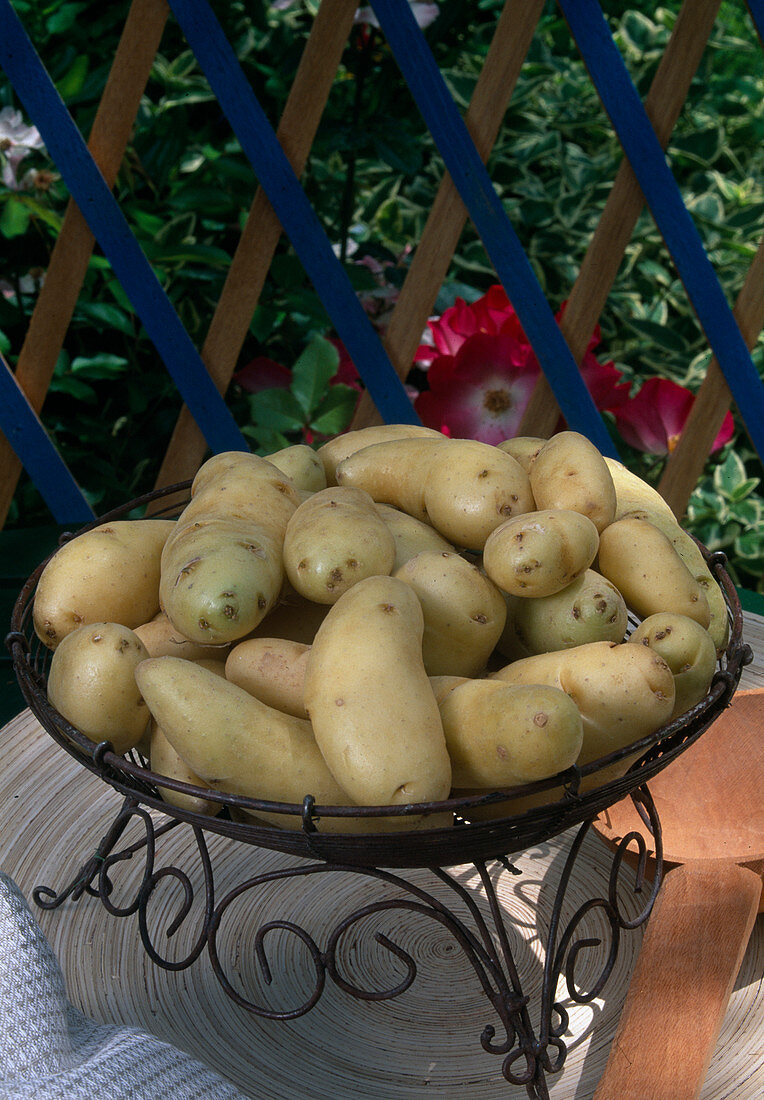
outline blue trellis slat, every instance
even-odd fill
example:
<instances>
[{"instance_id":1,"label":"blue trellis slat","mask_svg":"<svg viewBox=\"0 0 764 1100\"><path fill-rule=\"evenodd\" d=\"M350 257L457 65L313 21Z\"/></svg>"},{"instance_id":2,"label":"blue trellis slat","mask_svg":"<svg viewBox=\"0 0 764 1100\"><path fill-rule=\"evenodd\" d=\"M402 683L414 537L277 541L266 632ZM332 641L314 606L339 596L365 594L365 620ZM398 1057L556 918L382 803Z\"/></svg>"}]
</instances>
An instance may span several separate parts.
<instances>
[{"instance_id":1,"label":"blue trellis slat","mask_svg":"<svg viewBox=\"0 0 764 1100\"><path fill-rule=\"evenodd\" d=\"M389 422L417 423L419 419L412 404L327 237L266 116L247 81L231 46L206 0L170 0L170 6L192 50L300 260L383 419Z\"/></svg>"},{"instance_id":2,"label":"blue trellis slat","mask_svg":"<svg viewBox=\"0 0 764 1100\"><path fill-rule=\"evenodd\" d=\"M154 275L8 1L0 0L0 60L40 133L186 401L214 450L247 448L189 338ZM608 454L614 447L586 389L543 294L406 0L375 0L375 11L406 79L531 342L570 425L586 433ZM232 50L206 0L171 0L172 8L319 295L385 419L416 421L416 416L273 131L245 79ZM760 440L763 387L679 193L596 0L559 0L562 8L636 174L759 452L764 453ZM750 11L760 33L764 0L748 0Z\"/></svg>"},{"instance_id":3,"label":"blue trellis slat","mask_svg":"<svg viewBox=\"0 0 764 1100\"><path fill-rule=\"evenodd\" d=\"M764 0L745 0L758 35L764 46Z\"/></svg>"},{"instance_id":4,"label":"blue trellis slat","mask_svg":"<svg viewBox=\"0 0 764 1100\"><path fill-rule=\"evenodd\" d=\"M642 103L608 27L597 0L557 0L636 176L655 221L662 235L711 347L716 357L757 452L764 458L764 387L692 219L683 202L681 195Z\"/></svg>"},{"instance_id":5,"label":"blue trellis slat","mask_svg":"<svg viewBox=\"0 0 764 1100\"><path fill-rule=\"evenodd\" d=\"M520 319L569 426L588 436L604 454L615 456L616 450L605 425L585 385L530 263L512 226L432 54L406 0L372 0L372 6L404 77L486 249L498 276Z\"/></svg>"},{"instance_id":6,"label":"blue trellis slat","mask_svg":"<svg viewBox=\"0 0 764 1100\"><path fill-rule=\"evenodd\" d=\"M19 457L58 524L86 524L94 518L94 513L34 411L17 384L10 367L0 354L0 428Z\"/></svg>"},{"instance_id":7,"label":"blue trellis slat","mask_svg":"<svg viewBox=\"0 0 764 1100\"><path fill-rule=\"evenodd\" d=\"M0 0L0 63L42 136L46 146L69 190L104 252L174 381L213 450L249 450L248 444L214 385L198 353L130 229L117 203L8 0Z\"/></svg>"}]
</instances>

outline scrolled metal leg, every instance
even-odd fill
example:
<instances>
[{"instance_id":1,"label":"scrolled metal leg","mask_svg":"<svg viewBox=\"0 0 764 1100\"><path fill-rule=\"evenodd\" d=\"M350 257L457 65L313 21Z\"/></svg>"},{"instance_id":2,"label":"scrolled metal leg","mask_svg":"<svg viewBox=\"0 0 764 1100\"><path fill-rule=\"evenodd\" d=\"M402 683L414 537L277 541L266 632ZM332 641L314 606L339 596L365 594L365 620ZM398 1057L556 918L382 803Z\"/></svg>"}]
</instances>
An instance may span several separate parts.
<instances>
[{"instance_id":1,"label":"scrolled metal leg","mask_svg":"<svg viewBox=\"0 0 764 1100\"><path fill-rule=\"evenodd\" d=\"M138 805L137 800L126 797L122 808L115 818L109 830L100 841L94 853L81 868L73 880L59 892L50 887L43 885L36 887L32 892L33 899L40 909L51 910L58 908L68 897L76 901L85 893L95 897L104 896L110 892L112 888L107 876L103 874L104 863L113 850L123 834L134 808ZM102 886L99 890L94 889L92 884L97 878Z\"/></svg>"},{"instance_id":2,"label":"scrolled metal leg","mask_svg":"<svg viewBox=\"0 0 764 1100\"><path fill-rule=\"evenodd\" d=\"M434 896L397 875L381 870L320 863L270 872L254 877L239 885L218 903L210 925L209 950L215 972L227 992L234 994L233 999L254 1014L268 1018L291 1019L304 1014L318 1002L327 976L341 989L360 1000L389 1000L402 994L410 987L417 974L416 963L410 953L386 936L377 933L375 940L405 965L405 978L388 989L370 991L361 988L342 974L338 956L340 943L352 929L379 913L394 910L414 912L438 922L452 934L462 948L475 969L485 993L493 1000L496 980L508 994L500 969L482 941ZM263 888L269 883L328 873L354 873L392 885L413 896L400 898L389 898L366 904L340 919L328 935L326 948L322 951L308 932L294 922L269 922L258 930L255 937L261 969L263 973L262 950L265 934L277 927L300 938L309 949L315 969L315 987L302 1004L285 1012L276 1012L258 1004L234 991L232 983L225 973L218 952L218 934L222 920L231 904L245 893Z\"/></svg>"},{"instance_id":3,"label":"scrolled metal leg","mask_svg":"<svg viewBox=\"0 0 764 1100\"><path fill-rule=\"evenodd\" d=\"M167 970L180 970L186 968L200 956L206 946L209 926L214 906L214 875L203 830L191 825L197 843L205 884L206 905L202 926L194 944L183 959L172 961L165 958L156 946L149 931L147 912L150 899L160 882L169 878L179 883L184 891L181 908L165 930L166 938L174 937L188 917L194 900L194 888L187 873L176 866L167 866L155 871L156 840L182 824L178 819L167 818L159 824L135 799L127 797L108 831L99 843L95 853L83 866L70 884L58 892L46 886L38 886L32 893L33 900L42 909L51 910L60 907L68 898L75 902L85 893L100 900L105 909L113 916L124 918L137 914L141 939L145 950L155 964ZM135 895L126 904L118 905L112 899L114 885L111 875L119 865L141 853L144 857L143 874ZM131 821L141 822L143 833L139 840L121 849L117 847Z\"/></svg>"},{"instance_id":4,"label":"scrolled metal leg","mask_svg":"<svg viewBox=\"0 0 764 1100\"><path fill-rule=\"evenodd\" d=\"M116 918L137 914L143 948L155 964L167 970L182 970L196 961L207 946L214 975L233 1002L259 1018L289 1021L305 1015L320 1001L329 980L348 995L362 1001L390 1001L410 990L419 972L412 953L378 929L373 939L403 966L403 977L384 988L367 989L343 971L342 947L349 937L362 935L382 912L406 912L439 924L460 947L501 1024L502 1037L492 1023L485 1024L478 1039L483 1050L502 1058L501 1071L509 1086L520 1089L535 1100L549 1100L546 1078L562 1071L568 1050L564 1037L571 1023L565 1006L554 998L563 974L569 998L580 1005L599 995L612 971L623 931L638 928L648 917L659 886L662 861L660 822L646 786L631 795L654 837L657 873L650 892L636 917L628 917L620 901L626 848L637 846L636 894L642 895L647 851L641 832L625 836L614 852L606 896L587 899L563 925L562 916L566 894L591 821L584 822L573 838L555 891L544 961L538 1028L534 1029L529 998L523 989L511 942L512 919L502 905L487 861L473 862L488 913L471 890L445 868L429 868L436 881L450 889L453 904L465 911L461 916L435 894L391 871L316 861L257 874L236 885L216 904L214 873L203 829L192 824L204 886L204 912L193 944L181 959L169 960L162 954L149 930L148 909L156 889L168 879L181 886L181 904L164 931L169 939L186 923L194 902L194 885L185 870L171 864L156 868L156 840L182 822L169 818L159 825L153 816L129 797L91 858L73 882L58 894L42 886L34 892L35 901L44 908L58 908L67 897L76 900L85 892L100 899L107 911ZM401 895L372 900L335 919L333 927L325 930L325 947L321 947L312 933L293 920L267 919L255 929L251 942L257 968L266 987L274 981L267 944L277 934L296 937L306 949L311 963L304 974L309 983L301 1002L285 1010L275 1010L236 988L219 955L220 928L237 899L266 891L271 884L338 872L357 875L394 889ZM576 982L577 961L584 951L602 945L601 938L581 934L586 918L596 910L605 916L609 936L604 963L585 991ZM119 906L113 899L112 873L119 865L141 853L144 859L140 883L131 899ZM129 823L135 820L144 827L140 839L118 851L118 845ZM505 856L497 858L500 874L522 874Z\"/></svg>"},{"instance_id":5,"label":"scrolled metal leg","mask_svg":"<svg viewBox=\"0 0 764 1100\"><path fill-rule=\"evenodd\" d=\"M554 901L545 962L541 1012L540 1043L544 1050L548 1045L557 1046L560 1055L557 1062L546 1061L545 1068L552 1073L559 1072L564 1062L565 1048L560 1036L565 1029L553 1028L551 1023L554 1013L563 1018L565 1010L554 998L560 976L564 973L567 992L572 1001L579 1004L589 1003L601 993L612 972L617 957L622 931L636 929L646 922L652 909L662 878L663 854L660 822L654 803L647 787L643 786L634 791L631 797L653 835L655 843L655 874L651 890L637 916L629 919L624 914L620 896L621 875L627 849L634 844L637 848L637 865L633 894L641 895L643 891L647 849L643 834L637 831L629 833L621 839L615 850L609 878L607 898L592 898L579 907L560 934L562 905L575 863L593 821L583 822L571 845ZM581 951L601 945L601 939L592 937L575 938L584 918L595 909L605 914L610 934L610 943L606 958L598 976L586 991L580 991L575 982L576 964Z\"/></svg>"}]
</instances>

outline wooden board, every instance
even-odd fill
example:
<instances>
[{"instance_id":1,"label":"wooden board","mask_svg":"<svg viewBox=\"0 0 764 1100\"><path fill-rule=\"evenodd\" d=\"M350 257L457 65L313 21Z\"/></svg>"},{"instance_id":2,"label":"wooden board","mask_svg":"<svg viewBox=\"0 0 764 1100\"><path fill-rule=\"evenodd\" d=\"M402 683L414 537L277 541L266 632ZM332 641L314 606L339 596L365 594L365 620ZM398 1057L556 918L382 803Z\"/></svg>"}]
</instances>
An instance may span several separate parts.
<instances>
[{"instance_id":1,"label":"wooden board","mask_svg":"<svg viewBox=\"0 0 764 1100\"><path fill-rule=\"evenodd\" d=\"M683 865L670 872L662 886L646 932L606 1071L600 1080L594 1100L698 1100L733 985L752 930L761 883L758 875L731 862L720 866ZM691 1017L691 1034L686 1030Z\"/></svg>"},{"instance_id":2,"label":"wooden board","mask_svg":"<svg viewBox=\"0 0 764 1100\"><path fill-rule=\"evenodd\" d=\"M734 861L757 871L764 870L764 744L764 694L761 689L739 691L731 705L699 740L652 780L649 786L660 815L664 840L664 857L667 863L675 864L693 860ZM640 829L641 821L629 798L602 813L603 835L624 836L633 829Z\"/></svg>"}]
</instances>

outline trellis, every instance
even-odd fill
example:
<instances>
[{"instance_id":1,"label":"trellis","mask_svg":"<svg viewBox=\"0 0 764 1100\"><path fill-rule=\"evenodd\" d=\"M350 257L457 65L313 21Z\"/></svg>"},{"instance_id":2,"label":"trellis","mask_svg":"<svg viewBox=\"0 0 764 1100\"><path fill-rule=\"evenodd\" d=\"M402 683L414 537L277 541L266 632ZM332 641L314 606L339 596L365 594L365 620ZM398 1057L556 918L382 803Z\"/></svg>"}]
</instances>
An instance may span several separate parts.
<instances>
[{"instance_id":1,"label":"trellis","mask_svg":"<svg viewBox=\"0 0 764 1100\"><path fill-rule=\"evenodd\" d=\"M750 354L764 322L764 241L759 248L734 308L730 308L666 162L665 151L718 15L721 0L685 0L644 104L628 74L597 0L559 0L560 7L625 153L558 325L485 168L545 4L543 0L507 0L496 24L492 44L464 118L459 112L406 0L375 0L378 21L446 166L443 178L383 339L372 329L299 182L352 26L357 0L322 0L276 132L270 127L207 0L133 0L87 144L57 94L9 0L0 0L0 64L41 135L72 197L14 370L0 363L0 524L5 519L22 466L26 468L58 522L86 521L93 514L40 422L40 414L96 240L106 255L185 402L166 451L157 484L166 486L193 476L208 451L248 447L223 400L282 232L286 233L368 388L353 424L417 419L402 385L469 216L537 354L543 372L520 428L522 434L549 436L560 416L611 454L612 442L577 369L608 296L645 202L651 211L713 354L686 430L666 466L659 489L681 516L727 410L734 401L757 453L764 457L764 389ZM169 16L175 17L260 182L203 344L197 351L166 297L111 192ZM747 0L758 36L764 32L764 0Z\"/></svg>"}]
</instances>

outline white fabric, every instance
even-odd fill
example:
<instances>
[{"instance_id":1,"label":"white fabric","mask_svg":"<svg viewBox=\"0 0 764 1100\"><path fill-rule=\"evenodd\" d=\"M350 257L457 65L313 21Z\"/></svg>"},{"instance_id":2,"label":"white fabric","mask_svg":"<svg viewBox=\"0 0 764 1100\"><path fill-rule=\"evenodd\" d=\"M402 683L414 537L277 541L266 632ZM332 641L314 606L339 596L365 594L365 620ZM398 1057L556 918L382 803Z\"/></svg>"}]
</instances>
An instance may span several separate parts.
<instances>
[{"instance_id":1,"label":"white fabric","mask_svg":"<svg viewBox=\"0 0 764 1100\"><path fill-rule=\"evenodd\" d=\"M99 1025L83 1015L69 1002L60 965L14 881L0 872L0 1100L134 1100L244 1100L244 1095L213 1071L172 1046L134 1028Z\"/></svg>"}]
</instances>

